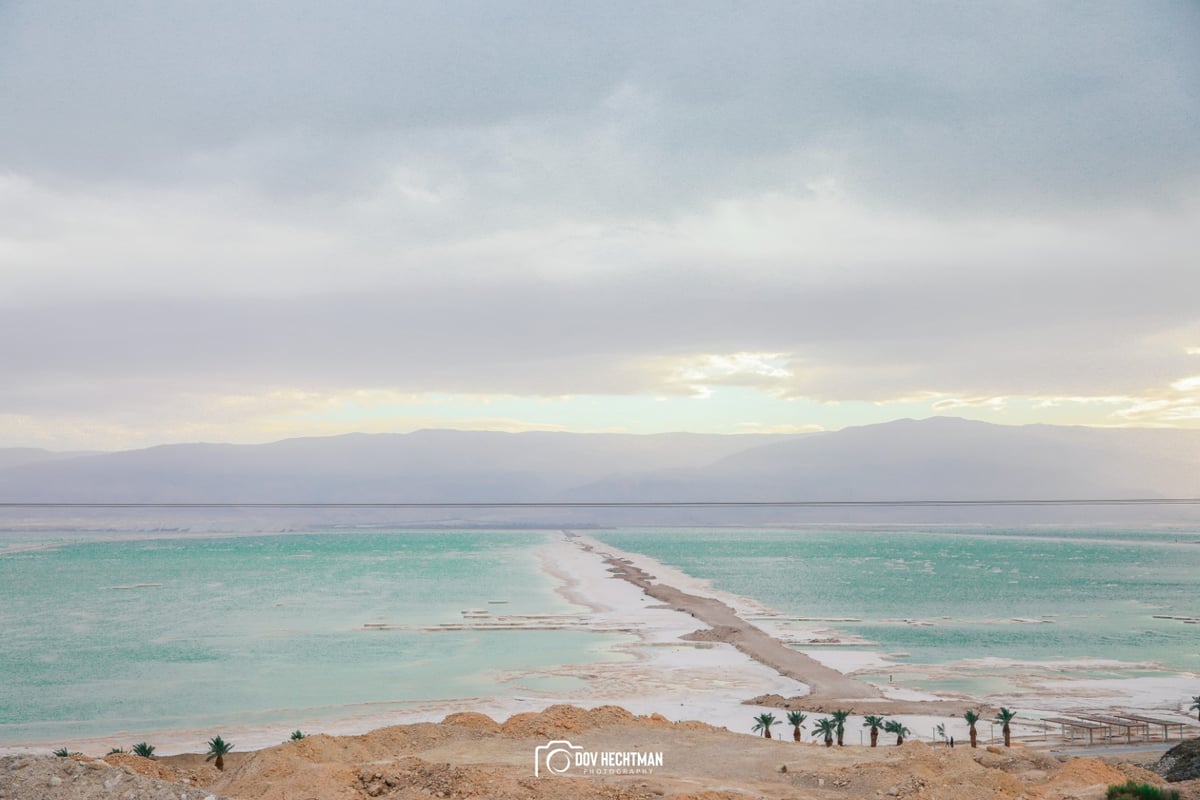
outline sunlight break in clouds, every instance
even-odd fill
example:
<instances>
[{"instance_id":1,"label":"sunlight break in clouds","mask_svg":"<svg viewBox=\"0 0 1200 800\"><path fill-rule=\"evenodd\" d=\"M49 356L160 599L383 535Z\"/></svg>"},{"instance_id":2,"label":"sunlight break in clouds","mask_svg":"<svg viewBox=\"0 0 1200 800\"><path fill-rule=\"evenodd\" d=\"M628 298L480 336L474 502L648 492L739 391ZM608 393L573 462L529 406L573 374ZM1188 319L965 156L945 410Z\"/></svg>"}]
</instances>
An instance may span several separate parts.
<instances>
[{"instance_id":1,"label":"sunlight break in clouds","mask_svg":"<svg viewBox=\"0 0 1200 800\"><path fill-rule=\"evenodd\" d=\"M784 355L776 353L736 353L727 355L702 355L682 359L671 369L675 376L667 382L687 384L693 393L701 392L711 384L769 386L772 380L790 377L792 373L783 366L786 362Z\"/></svg>"},{"instance_id":2,"label":"sunlight break in clouds","mask_svg":"<svg viewBox=\"0 0 1200 800\"><path fill-rule=\"evenodd\" d=\"M1194 376L1176 381L1171 384L1171 388L1179 392L1194 392L1200 389L1200 376Z\"/></svg>"}]
</instances>

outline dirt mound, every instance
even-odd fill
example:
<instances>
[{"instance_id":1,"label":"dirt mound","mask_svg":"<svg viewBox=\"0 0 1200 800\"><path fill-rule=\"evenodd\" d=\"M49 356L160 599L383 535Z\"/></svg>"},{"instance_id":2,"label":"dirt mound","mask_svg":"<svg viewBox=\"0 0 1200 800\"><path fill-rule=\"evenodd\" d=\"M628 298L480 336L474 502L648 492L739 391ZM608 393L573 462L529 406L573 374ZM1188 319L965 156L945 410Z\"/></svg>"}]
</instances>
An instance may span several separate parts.
<instances>
[{"instance_id":1,"label":"dirt mound","mask_svg":"<svg viewBox=\"0 0 1200 800\"><path fill-rule=\"evenodd\" d=\"M53 756L0 756L0 796L8 800L106 800L131 797L140 800L218 800L217 796L204 789L133 773L122 767L112 766L102 760L62 758Z\"/></svg>"},{"instance_id":2,"label":"dirt mound","mask_svg":"<svg viewBox=\"0 0 1200 800\"><path fill-rule=\"evenodd\" d=\"M1116 764L1116 768L1124 774L1127 780L1132 780L1138 783L1144 783L1154 785L1164 785L1164 780L1161 776L1143 766L1126 762Z\"/></svg>"},{"instance_id":3,"label":"dirt mound","mask_svg":"<svg viewBox=\"0 0 1200 800\"><path fill-rule=\"evenodd\" d=\"M291 800L298 798L319 797L323 800L358 800L360 796L355 787L356 768L352 765L331 763L292 765L275 762L248 762L246 770L223 777L210 788L218 789L240 800Z\"/></svg>"},{"instance_id":4,"label":"dirt mound","mask_svg":"<svg viewBox=\"0 0 1200 800\"><path fill-rule=\"evenodd\" d=\"M727 728L715 726L701 721L693 720L683 720L673 723L673 727L680 730L693 731L728 732Z\"/></svg>"},{"instance_id":5,"label":"dirt mound","mask_svg":"<svg viewBox=\"0 0 1200 800\"><path fill-rule=\"evenodd\" d=\"M474 712L462 712L449 715L443 719L442 724L482 731L488 733L498 733L501 729L500 724L486 715Z\"/></svg>"},{"instance_id":6,"label":"dirt mound","mask_svg":"<svg viewBox=\"0 0 1200 800\"><path fill-rule=\"evenodd\" d=\"M361 736L316 736L230 757L225 773L219 773L198 754L168 756L156 761L120 754L105 759L28 757L0 758L0 800L206 800L220 796L242 800L362 800L377 797L399 800L422 798L524 800L857 800L1101 800L1107 786L1133 780L1154 784L1160 780L1139 767L1094 759L1055 757L1032 748L953 749L912 741L899 748L826 747L739 735L699 723L672 723L660 714L639 717L613 705L590 710L558 705L539 713L517 714L502 724L476 713L450 715L442 724L424 723L383 728ZM652 771L623 772L581 760L559 775L535 774L535 748L553 739L575 739L578 734L593 755L630 752L659 752L663 761ZM1177 784L1184 798L1200 800L1194 782Z\"/></svg>"},{"instance_id":7,"label":"dirt mound","mask_svg":"<svg viewBox=\"0 0 1200 800\"><path fill-rule=\"evenodd\" d=\"M673 724L669 719L662 715L657 713L653 713L649 715L638 716L637 720L642 723L654 725L671 725Z\"/></svg>"},{"instance_id":8,"label":"dirt mound","mask_svg":"<svg viewBox=\"0 0 1200 800\"><path fill-rule=\"evenodd\" d=\"M524 800L534 796L540 800L648 800L660 798L662 793L642 788L603 783L587 778L522 776L514 770L498 770L470 765L457 766L446 763L433 763L410 757L385 767L362 770L357 777L357 790L367 798L381 797L391 800L425 800L430 797L449 798L487 798L491 800Z\"/></svg>"},{"instance_id":9,"label":"dirt mound","mask_svg":"<svg viewBox=\"0 0 1200 800\"><path fill-rule=\"evenodd\" d=\"M729 626L716 626L711 628L699 629L690 633L680 636L679 638L686 641L709 642L723 642L738 634L737 629Z\"/></svg>"},{"instance_id":10,"label":"dirt mound","mask_svg":"<svg viewBox=\"0 0 1200 800\"><path fill-rule=\"evenodd\" d=\"M213 787L236 797L258 800L284 800L295 797L309 797L314 791L322 798L359 798L356 775L363 765L389 762L399 757L436 747L445 743L476 738L482 734L466 728L427 723L381 728L363 735L339 737L319 734L250 753L246 759L229 769L213 783Z\"/></svg>"},{"instance_id":11,"label":"dirt mound","mask_svg":"<svg viewBox=\"0 0 1200 800\"><path fill-rule=\"evenodd\" d=\"M179 775L172 769L156 760L126 753L120 754L109 754L101 760L112 766L120 767L137 774L168 781L175 781L179 779Z\"/></svg>"},{"instance_id":12,"label":"dirt mound","mask_svg":"<svg viewBox=\"0 0 1200 800\"><path fill-rule=\"evenodd\" d=\"M1014 775L1032 775L1043 774L1057 771L1060 763L1058 759L1044 753L1023 748L1012 748L988 747L983 749L971 750L964 748L981 765L989 768L998 769Z\"/></svg>"},{"instance_id":13,"label":"dirt mound","mask_svg":"<svg viewBox=\"0 0 1200 800\"><path fill-rule=\"evenodd\" d=\"M517 738L541 738L546 739L565 738L573 734L613 725L627 724L639 720L636 716L619 706L602 706L589 710L567 705L553 705L541 712L533 712L513 715L500 727L505 736Z\"/></svg>"},{"instance_id":14,"label":"dirt mound","mask_svg":"<svg viewBox=\"0 0 1200 800\"><path fill-rule=\"evenodd\" d=\"M899 748L888 748L886 770L877 769L881 776L892 780L892 785L883 790L885 795L892 797L918 797L924 800L979 800L1019 796L1026 788L1018 777L1005 769L986 766L967 749L960 750L929 746L920 742L910 742ZM847 770L855 780L860 780L858 768Z\"/></svg>"},{"instance_id":15,"label":"dirt mound","mask_svg":"<svg viewBox=\"0 0 1200 800\"><path fill-rule=\"evenodd\" d=\"M212 784L213 788L246 800L287 800L291 798L317 796L325 800L360 799L365 789L359 773L373 775L384 767L432 750L449 749L466 754L473 753L478 742L500 736L500 725L481 713L452 714L441 723L420 723L382 728L361 735L340 737L318 734L255 752ZM385 786L380 791L388 796L403 797L394 786ZM569 714L551 715L550 719L569 718Z\"/></svg>"},{"instance_id":16,"label":"dirt mound","mask_svg":"<svg viewBox=\"0 0 1200 800\"><path fill-rule=\"evenodd\" d=\"M433 747L443 742L457 740L463 737L478 738L484 735L479 730L464 726L433 723L416 723L407 725L390 726L354 736L311 735L299 741L289 742L259 751L256 755L263 756L294 758L309 762L338 761L367 762L390 759L403 754L409 754Z\"/></svg>"},{"instance_id":17,"label":"dirt mound","mask_svg":"<svg viewBox=\"0 0 1200 800\"><path fill-rule=\"evenodd\" d=\"M1102 798L1108 786L1122 784L1131 779L1141 783L1159 785L1163 783L1161 779L1147 771L1130 764L1116 766L1096 759L1078 758L1063 763L1058 771L1050 777L1040 789L1040 796L1047 798L1067 798L1091 796Z\"/></svg>"}]
</instances>

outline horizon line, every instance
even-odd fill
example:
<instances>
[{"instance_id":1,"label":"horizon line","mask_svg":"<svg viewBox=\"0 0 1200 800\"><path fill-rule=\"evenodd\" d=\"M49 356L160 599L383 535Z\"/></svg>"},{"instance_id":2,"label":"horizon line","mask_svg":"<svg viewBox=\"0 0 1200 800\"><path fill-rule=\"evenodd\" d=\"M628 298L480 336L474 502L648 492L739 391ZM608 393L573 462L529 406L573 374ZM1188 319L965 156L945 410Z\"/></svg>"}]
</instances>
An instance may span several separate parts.
<instances>
[{"instance_id":1,"label":"horizon line","mask_svg":"<svg viewBox=\"0 0 1200 800\"><path fill-rule=\"evenodd\" d=\"M516 502L504 501L426 502L114 502L0 502L0 509L95 509L116 508L219 509L251 508L256 509L310 509L333 508L339 509L434 508L463 509L490 508L673 508L773 507L780 508L897 507L1013 506L1119 506L1200 505L1200 498L1090 498L1044 499L1023 498L1019 499L994 499L850 500L730 501L579 501Z\"/></svg>"}]
</instances>

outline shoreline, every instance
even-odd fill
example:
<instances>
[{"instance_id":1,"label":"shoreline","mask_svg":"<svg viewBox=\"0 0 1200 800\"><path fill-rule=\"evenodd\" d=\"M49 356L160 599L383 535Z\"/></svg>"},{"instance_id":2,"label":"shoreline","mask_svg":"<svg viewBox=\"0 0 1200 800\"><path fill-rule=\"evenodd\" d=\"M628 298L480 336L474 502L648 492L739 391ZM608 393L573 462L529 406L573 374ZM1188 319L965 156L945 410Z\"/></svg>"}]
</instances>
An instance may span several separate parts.
<instances>
[{"instance_id":1,"label":"shoreline","mask_svg":"<svg viewBox=\"0 0 1200 800\"><path fill-rule=\"evenodd\" d=\"M48 751L62 746L101 756L110 746L151 739L164 755L194 751L206 738L219 733L245 751L276 745L294 729L352 736L392 725L439 721L448 714L472 711L499 719L564 703L584 707L615 704L639 715L661 714L673 720L694 720L748 735L756 707L802 709L826 713L837 707L853 708L850 730L856 730L864 712L901 717L918 738L928 740L935 725L946 724L947 734L964 739L967 727L957 715L967 708L985 710L981 733L987 732L988 709L1001 705L988 696L938 695L863 681L851 676L891 664L880 653L838 649L823 643L816 653L801 652L804 645L769 629L771 619L796 620L753 600L723 593L705 582L644 556L623 552L585 534L566 531L551 535L535 552L542 572L555 582L554 592L575 607L584 629L628 634L630 641L611 648L621 659L500 673L496 684L519 683L522 678L563 678L582 685L578 690L544 690L513 696L466 697L379 704L388 710L371 709L371 703L349 708L338 719L294 719L285 725L252 724L213 729L187 727L135 734L126 732L60 741L0 746L0 754ZM1167 706L1186 678L1063 680L1052 687L1015 697L1005 704L1023 711L1013 731L1017 736L1043 736L1043 727L1032 713L1065 713L1071 706L1099 709L1135 708L1182 720L1187 718ZM837 620L808 620L814 640L831 632L822 626ZM547 621L513 620L513 629L547 629ZM896 664L897 672L914 665Z\"/></svg>"},{"instance_id":2,"label":"shoreline","mask_svg":"<svg viewBox=\"0 0 1200 800\"><path fill-rule=\"evenodd\" d=\"M439 721L448 714L476 711L498 719L559 704L591 707L616 703L640 715L658 713L680 720L700 720L748 734L750 711L741 705L744 699L762 691L790 692L796 684L738 654L704 642L687 642L680 637L696 628L694 619L669 609L655 608L636 587L613 579L599 558L568 542L560 532L547 532L547 539L531 554L554 583L553 591L578 609L537 619L515 619L505 623L502 613L486 619L468 620L468 627L487 629L498 624L509 630L540 630L552 635L569 617L572 628L628 635L629 641L611 648L619 657L565 664L555 668L537 668L497 672L495 685L520 685L523 679L565 679L580 686L569 690L520 690L517 694L358 704L322 717L289 716L287 723L253 723L216 727L184 726L142 731L116 730L110 733L0 744L0 754L46 752L61 747L101 756L113 746L148 740L164 755L194 751L205 739L217 734L247 750L276 745L295 729L339 735L360 735L389 725Z\"/></svg>"},{"instance_id":3,"label":"shoreline","mask_svg":"<svg viewBox=\"0 0 1200 800\"><path fill-rule=\"evenodd\" d=\"M655 583L655 576L636 566L631 559L600 553L612 574L639 588L648 595L709 626L709 630L699 629L682 637L689 641L718 641L731 645L751 659L807 686L806 701L813 703L846 700L881 699L883 695L876 687L853 679L838 671L825 666L802 652L789 648L779 640L742 618L735 609L717 599L686 592L664 583ZM594 552L594 544L580 543L587 552Z\"/></svg>"},{"instance_id":4,"label":"shoreline","mask_svg":"<svg viewBox=\"0 0 1200 800\"><path fill-rule=\"evenodd\" d=\"M854 637L823 627L838 620L812 619L803 621L823 625L803 632L821 646L806 653L793 628L786 636L750 621L797 620L755 600L723 592L707 582L644 555L625 552L585 534L564 531L565 539L603 559L611 576L636 587L666 607L688 615L694 629L681 637L686 640L716 642L796 683L801 691L781 692L765 691L742 700L743 704L778 709L797 709L827 713L838 707L854 708L853 718L869 713L903 717L928 730L945 723L948 733L959 727L967 733L960 714L970 708L984 712L983 725L1000 706L1020 709L1024 715L1014 723L1014 735L1042 736L1046 728L1040 717L1066 714L1085 708L1093 712L1136 711L1195 725L1195 721L1181 707L1181 700L1194 694L1199 675L1167 673L1152 677L1074 678L1055 675L1064 666L1091 668L1105 664L1118 664L1130 670L1147 666L1094 659L1080 659L1052 664L995 660L999 665L1025 667L1030 675L1018 691L996 694L939 693L855 679L854 673L880 674L884 671L928 670L949 677L956 675L956 664L927 665L891 662L882 651L846 650L838 647L861 645ZM947 718L960 718L950 725Z\"/></svg>"}]
</instances>

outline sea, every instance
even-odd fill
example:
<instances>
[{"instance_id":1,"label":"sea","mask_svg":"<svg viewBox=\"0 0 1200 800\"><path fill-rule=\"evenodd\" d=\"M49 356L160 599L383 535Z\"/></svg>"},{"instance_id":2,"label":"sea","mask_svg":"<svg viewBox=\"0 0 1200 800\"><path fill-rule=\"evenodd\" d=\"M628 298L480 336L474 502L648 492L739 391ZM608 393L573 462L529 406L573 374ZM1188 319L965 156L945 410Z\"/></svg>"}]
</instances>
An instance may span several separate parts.
<instances>
[{"instance_id":1,"label":"sea","mask_svg":"<svg viewBox=\"0 0 1200 800\"><path fill-rule=\"evenodd\" d=\"M159 731L281 724L291 727L359 716L377 718L432 699L513 697L570 691L570 680L522 676L540 668L629 658L616 647L631 640L627 635L564 631L435 630L464 621L463 612L503 609L504 614L561 614L580 610L561 598L533 555L549 534L524 532L406 531L209 536L99 535L0 532L0 745L93 737L120 732L143 738Z\"/></svg>"},{"instance_id":2,"label":"sea","mask_svg":"<svg viewBox=\"0 0 1200 800\"><path fill-rule=\"evenodd\" d=\"M919 528L906 526L859 529L842 527L805 530L684 529L606 532L597 537L619 548L650 556L726 592L752 598L781 612L786 619L772 623L786 638L789 614L796 629L822 624L865 643L851 649L885 653L891 663L858 677L935 692L990 696L1027 686L1031 675L1069 679L1118 679L1144 677L1200 677L1200 533L1193 529L977 528Z\"/></svg>"},{"instance_id":3,"label":"sea","mask_svg":"<svg viewBox=\"0 0 1200 800\"><path fill-rule=\"evenodd\" d=\"M536 554L558 531L375 530L274 534L0 532L0 746L113 735L120 744L150 738L158 731L273 725L385 715L424 702L458 698L569 697L574 686L560 668L626 660L630 635L569 630L478 630L458 624L474 609L517 615L569 614L580 610L558 593L556 579L542 571ZM1112 678L1200 675L1200 534L1187 530L904 528L815 527L810 529L652 528L587 532L615 548L647 556L778 611L775 626L824 626L858 644L842 648L889 654L889 665L870 678L933 691L995 692L1039 664L1060 676Z\"/></svg>"}]
</instances>

